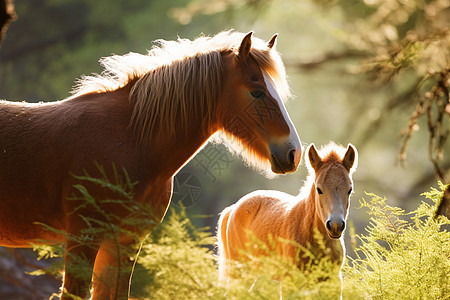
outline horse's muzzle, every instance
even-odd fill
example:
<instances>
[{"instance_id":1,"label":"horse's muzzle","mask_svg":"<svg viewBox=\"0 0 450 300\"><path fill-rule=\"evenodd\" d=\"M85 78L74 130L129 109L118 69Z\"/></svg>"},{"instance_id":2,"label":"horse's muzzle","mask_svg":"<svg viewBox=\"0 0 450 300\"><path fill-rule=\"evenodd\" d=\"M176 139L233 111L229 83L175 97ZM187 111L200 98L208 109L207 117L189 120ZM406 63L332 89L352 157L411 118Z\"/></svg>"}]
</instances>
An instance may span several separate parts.
<instances>
[{"instance_id":1,"label":"horse's muzzle","mask_svg":"<svg viewBox=\"0 0 450 300\"><path fill-rule=\"evenodd\" d=\"M279 174L283 174L288 173L295 172L300 162L302 150L301 149L289 144L285 144L281 146L277 145L278 144L269 145L269 149L271 154L270 161L271 165L271 169L274 173Z\"/></svg>"}]
</instances>

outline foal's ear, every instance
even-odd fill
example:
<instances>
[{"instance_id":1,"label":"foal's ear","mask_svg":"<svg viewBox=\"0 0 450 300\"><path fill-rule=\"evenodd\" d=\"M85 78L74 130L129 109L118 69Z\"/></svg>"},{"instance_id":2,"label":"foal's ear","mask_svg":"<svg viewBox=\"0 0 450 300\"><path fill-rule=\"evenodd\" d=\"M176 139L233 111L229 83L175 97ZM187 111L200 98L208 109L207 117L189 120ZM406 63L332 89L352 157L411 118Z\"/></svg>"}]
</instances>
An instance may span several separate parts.
<instances>
[{"instance_id":1,"label":"foal's ear","mask_svg":"<svg viewBox=\"0 0 450 300\"><path fill-rule=\"evenodd\" d=\"M278 35L278 33L277 33L275 34L274 34L268 43L267 47L270 49L274 48L275 45L276 47L276 42Z\"/></svg>"},{"instance_id":2,"label":"foal's ear","mask_svg":"<svg viewBox=\"0 0 450 300\"><path fill-rule=\"evenodd\" d=\"M345 168L349 171L354 165L356 160L357 154L356 148L351 144L348 144L347 150L345 154L342 162Z\"/></svg>"},{"instance_id":3,"label":"foal's ear","mask_svg":"<svg viewBox=\"0 0 450 300\"><path fill-rule=\"evenodd\" d=\"M308 152L308 156L311 167L316 171L318 171L322 165L322 160L318 153L316 148L314 144L311 144L309 147Z\"/></svg>"},{"instance_id":4,"label":"foal's ear","mask_svg":"<svg viewBox=\"0 0 450 300\"><path fill-rule=\"evenodd\" d=\"M253 31L252 31L247 34L246 35L243 39L240 46L239 47L238 53L238 57L240 60L241 61L246 61L249 55L252 43L251 39L253 34Z\"/></svg>"}]
</instances>

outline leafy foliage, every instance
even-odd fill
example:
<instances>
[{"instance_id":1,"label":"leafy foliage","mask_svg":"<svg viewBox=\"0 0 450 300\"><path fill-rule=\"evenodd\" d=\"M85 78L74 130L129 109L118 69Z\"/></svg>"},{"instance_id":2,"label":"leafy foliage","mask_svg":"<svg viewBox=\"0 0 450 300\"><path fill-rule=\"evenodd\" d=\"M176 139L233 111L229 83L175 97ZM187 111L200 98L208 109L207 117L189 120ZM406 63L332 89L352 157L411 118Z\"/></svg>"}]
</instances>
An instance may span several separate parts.
<instances>
[{"instance_id":1,"label":"leafy foliage","mask_svg":"<svg viewBox=\"0 0 450 300\"><path fill-rule=\"evenodd\" d=\"M196 298L207 299L217 298L236 299L276 299L282 295L284 299L336 299L340 292L340 283L337 277L329 276L336 270L327 258L314 257L312 253L303 248L305 255L312 258L310 263L301 272L292 264L274 255L266 245L262 245L268 255L255 257L248 253L248 262L238 265L237 274L224 286L218 285L215 258L210 248L213 241L204 231L193 228L189 220L185 218L184 212L177 213L172 209L172 215L160 227L145 244L139 262L151 274L145 287L148 297L162 299L177 297L188 299ZM450 221L444 217L434 218L436 207L443 192L433 189L424 195L434 203L423 202L414 212L408 213L401 209L386 204L386 199L368 193L372 201L361 200L361 206L368 209L371 221L366 234L358 237L360 244L356 249L357 259L348 258L348 262L343 269L344 285L344 298L385 299L397 299L400 294L405 299L447 299L450 292L450 233L440 228ZM331 279L323 281L327 276ZM410 221L404 218L410 216ZM446 187L441 185L442 191Z\"/></svg>"},{"instance_id":2,"label":"leafy foliage","mask_svg":"<svg viewBox=\"0 0 450 300\"><path fill-rule=\"evenodd\" d=\"M260 299L268 299L277 298L282 294L284 299L296 299L300 297L308 299L334 299L340 295L340 282L338 276L334 276L334 280L323 281L332 272L336 275L336 267L327 257L317 257L305 248L304 255L311 258L310 263L305 267L304 272L297 269L296 265L282 259L264 244L259 245L269 254L264 257L247 254L248 261L242 264L236 264L236 272L229 282L221 284L218 281L216 258L211 249L215 240L204 228L196 229L187 218L183 208L179 213L172 208L170 217L147 239L142 248L138 261L138 267L132 284L143 285L136 296L158 299L241 299L245 298Z\"/></svg>"},{"instance_id":3,"label":"leafy foliage","mask_svg":"<svg viewBox=\"0 0 450 300\"><path fill-rule=\"evenodd\" d=\"M132 181L125 170L119 171L112 164L113 180L109 179L105 170L102 166L96 164L100 177L92 177L87 171L83 176L72 175L80 182L74 185L74 192L69 201L73 201L76 205L71 214L76 214L84 221L84 225L79 234L73 234L53 228L43 223L39 223L47 230L65 236L65 240L72 242L79 246L91 248L97 251L104 241L110 241L110 251L118 257L127 256L134 259L141 241L141 234L139 230L146 228L151 228L143 232L148 232L155 227L156 222L154 212L150 205L134 202L134 188L136 183ZM65 266L75 277L91 282L93 263L83 255L78 256L64 251L63 245L45 245L46 241L39 241L45 246L35 245L33 249L39 253L39 259L44 258L64 257L70 254L70 264L66 261ZM33 275L49 274L56 275L62 272L64 265L60 261L43 270L39 270L31 273ZM98 199L92 195L89 188L106 189L110 197L106 199ZM120 239L129 239L135 243L127 246L121 244ZM127 268L118 263L117 273L126 272ZM108 283L116 278L108 278L104 281Z\"/></svg>"},{"instance_id":4,"label":"leafy foliage","mask_svg":"<svg viewBox=\"0 0 450 300\"><path fill-rule=\"evenodd\" d=\"M211 250L205 246L211 246L215 240L204 228L196 229L186 216L184 208L179 213L172 209L170 215L152 234L143 244L138 260L139 266L135 276L135 281L139 282L145 286L141 288L141 296L153 299L174 299L179 297L189 299L203 299L220 295L215 284L217 277L216 273L215 258Z\"/></svg>"},{"instance_id":5,"label":"leafy foliage","mask_svg":"<svg viewBox=\"0 0 450 300\"><path fill-rule=\"evenodd\" d=\"M367 194L372 197L371 203L361 200L362 207L367 207L371 216L371 222L367 229L367 235L358 236L362 244L356 249L357 258L349 259L349 263L344 270L346 287L366 299L396 299L401 295L402 299L448 299L450 295L450 232L440 229L445 225L450 224L449 220L442 216L435 218L435 212L437 204L442 197L442 192L432 188L431 192L422 194L433 201L434 206L424 202L415 210L407 214L401 209L387 205L385 199L372 194ZM412 217L410 222L402 218L408 215ZM441 184L441 189L445 190L445 186Z\"/></svg>"},{"instance_id":6,"label":"leafy foliage","mask_svg":"<svg viewBox=\"0 0 450 300\"><path fill-rule=\"evenodd\" d=\"M303 257L309 257L311 261L299 270L296 265L275 255L271 248L264 244L258 245L267 255L257 256L247 253L248 262L234 263L235 271L231 279L225 283L219 283L216 260L213 250L215 239L206 228L196 228L187 217L184 208L171 210L165 221L146 239L141 248L132 284L132 295L139 298L162 299L276 299L335 299L339 297L341 289L341 283L336 273L336 266L326 257L318 257L306 248L301 248ZM367 228L367 234L358 236L359 244L356 248L357 258L349 258L342 269L344 286L343 293L344 299L398 299L399 294L404 299L447 299L450 295L450 233L444 229L444 225L450 225L450 221L443 216L435 217L435 212L446 186L440 183L441 191L434 189L423 195L433 203L423 201L417 209L409 213L399 208L388 205L385 199L370 193L371 201L361 200L361 208L366 208L370 216L370 224ZM36 248L42 258L62 255L60 250L45 246Z\"/></svg>"}]
</instances>

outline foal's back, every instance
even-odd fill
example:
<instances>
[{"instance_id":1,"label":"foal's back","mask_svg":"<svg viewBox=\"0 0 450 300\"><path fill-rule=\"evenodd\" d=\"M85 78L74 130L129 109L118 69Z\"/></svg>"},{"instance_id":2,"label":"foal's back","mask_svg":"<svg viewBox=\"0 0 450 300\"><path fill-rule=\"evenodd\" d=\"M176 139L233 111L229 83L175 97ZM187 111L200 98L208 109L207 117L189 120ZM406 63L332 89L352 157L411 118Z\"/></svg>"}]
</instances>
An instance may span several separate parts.
<instances>
[{"instance_id":1,"label":"foal's back","mask_svg":"<svg viewBox=\"0 0 450 300\"><path fill-rule=\"evenodd\" d=\"M303 206L307 203L299 198L279 191L267 190L259 190L251 193L243 197L236 203L226 208L221 214L218 225L218 233L219 256L220 257L219 266L220 278L225 278L229 272L227 262L229 260L239 261L244 251L250 251L249 245L253 237L265 244L272 245L271 238L287 240L298 240L298 227L303 225L301 221L294 225L288 220L302 217L295 215L299 212L293 209L294 207ZM294 259L296 248L288 243L281 243L277 242L272 244L280 255ZM259 249L251 249L253 255L263 255L265 250Z\"/></svg>"}]
</instances>

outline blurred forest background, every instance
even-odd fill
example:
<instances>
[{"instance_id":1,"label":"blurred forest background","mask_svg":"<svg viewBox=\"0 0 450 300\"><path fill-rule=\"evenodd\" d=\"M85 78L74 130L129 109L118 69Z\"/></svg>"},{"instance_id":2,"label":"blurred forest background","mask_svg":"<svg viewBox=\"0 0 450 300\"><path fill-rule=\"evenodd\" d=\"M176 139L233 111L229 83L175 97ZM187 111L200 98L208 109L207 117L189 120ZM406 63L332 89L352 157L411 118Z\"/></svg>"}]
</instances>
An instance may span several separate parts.
<instances>
[{"instance_id":1,"label":"blurred forest background","mask_svg":"<svg viewBox=\"0 0 450 300\"><path fill-rule=\"evenodd\" d=\"M357 232L362 232L368 221L366 215L357 209L359 200L368 192L388 197L390 204L410 210L419 204L421 192L437 186L436 178L446 183L450 180L449 103L450 69L450 0L236 0L115 0L39 0L25 1L15 0L16 19L9 27L0 49L0 99L31 102L60 100L67 97L80 75L102 72L97 60L105 56L135 52L145 53L156 39L195 38L201 34L213 35L223 30L254 31L257 37L267 40L275 33L279 33L277 49L284 59L294 97L286 105L303 143L327 144L330 140L345 145L352 142L359 150L359 165L354 177L355 188L349 218L355 225ZM247 167L222 145L208 145L176 176L172 204L176 207L181 201L197 226L209 226L214 233L219 212L247 193L259 189L276 189L297 195L307 173L304 162L296 173L269 180ZM32 268L27 251L11 251L1 249L0 278L0 298L10 292L7 287L21 276L10 272L18 267ZM23 280L30 281L38 280L30 276Z\"/></svg>"}]
</instances>

